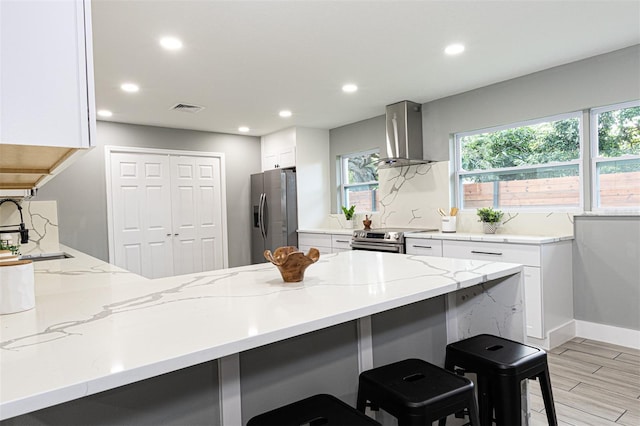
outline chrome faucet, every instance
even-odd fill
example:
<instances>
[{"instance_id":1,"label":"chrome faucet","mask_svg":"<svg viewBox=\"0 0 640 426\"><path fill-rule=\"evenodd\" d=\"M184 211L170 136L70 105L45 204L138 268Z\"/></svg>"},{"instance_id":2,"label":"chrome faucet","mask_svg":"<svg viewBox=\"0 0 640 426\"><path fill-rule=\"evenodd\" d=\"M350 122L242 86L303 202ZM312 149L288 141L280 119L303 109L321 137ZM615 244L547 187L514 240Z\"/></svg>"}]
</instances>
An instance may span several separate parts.
<instances>
[{"instance_id":1,"label":"chrome faucet","mask_svg":"<svg viewBox=\"0 0 640 426\"><path fill-rule=\"evenodd\" d=\"M18 228L16 229L0 229L0 234L5 233L20 233L20 244L27 244L29 241L28 229L26 229L23 218L22 209L20 205L16 200L7 198L0 200L0 206L6 202L11 202L15 204L18 210L20 215L20 220L22 222L18 225L8 225L0 226L0 228L5 228L15 226Z\"/></svg>"}]
</instances>

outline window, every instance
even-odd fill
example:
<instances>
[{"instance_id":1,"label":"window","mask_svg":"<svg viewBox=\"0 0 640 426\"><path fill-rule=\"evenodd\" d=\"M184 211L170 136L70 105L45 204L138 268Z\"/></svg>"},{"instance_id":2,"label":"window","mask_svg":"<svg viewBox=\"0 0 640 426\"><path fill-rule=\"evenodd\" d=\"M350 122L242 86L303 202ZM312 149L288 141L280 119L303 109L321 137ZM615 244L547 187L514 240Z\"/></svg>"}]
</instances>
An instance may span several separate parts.
<instances>
[{"instance_id":1,"label":"window","mask_svg":"<svg viewBox=\"0 0 640 426\"><path fill-rule=\"evenodd\" d=\"M458 134L455 139L457 195L459 207L470 209L490 206L502 208L540 208L544 207L577 208L582 207L581 174L581 112L545 118L508 126Z\"/></svg>"},{"instance_id":2,"label":"window","mask_svg":"<svg viewBox=\"0 0 640 426\"><path fill-rule=\"evenodd\" d=\"M340 157L341 206L356 206L355 212L372 212L377 210L378 200L377 194L378 188L378 170L377 166L379 159L379 153L377 149L371 151L361 152L344 155Z\"/></svg>"},{"instance_id":3,"label":"window","mask_svg":"<svg viewBox=\"0 0 640 426\"><path fill-rule=\"evenodd\" d=\"M640 102L636 101L592 110L591 117L592 189L593 209L613 209L636 210L640 209Z\"/></svg>"}]
</instances>

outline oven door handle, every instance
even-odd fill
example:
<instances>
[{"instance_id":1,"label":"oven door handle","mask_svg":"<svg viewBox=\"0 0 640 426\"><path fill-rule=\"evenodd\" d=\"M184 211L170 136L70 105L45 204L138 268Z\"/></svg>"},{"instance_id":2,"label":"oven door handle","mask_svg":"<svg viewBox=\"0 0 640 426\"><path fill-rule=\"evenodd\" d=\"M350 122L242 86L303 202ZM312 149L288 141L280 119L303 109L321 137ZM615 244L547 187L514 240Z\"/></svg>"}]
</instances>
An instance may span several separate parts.
<instances>
[{"instance_id":1,"label":"oven door handle","mask_svg":"<svg viewBox=\"0 0 640 426\"><path fill-rule=\"evenodd\" d=\"M356 250L361 249L368 250L389 252L398 253L402 252L403 245L391 244L365 243L367 242L352 242L351 245L352 249Z\"/></svg>"}]
</instances>

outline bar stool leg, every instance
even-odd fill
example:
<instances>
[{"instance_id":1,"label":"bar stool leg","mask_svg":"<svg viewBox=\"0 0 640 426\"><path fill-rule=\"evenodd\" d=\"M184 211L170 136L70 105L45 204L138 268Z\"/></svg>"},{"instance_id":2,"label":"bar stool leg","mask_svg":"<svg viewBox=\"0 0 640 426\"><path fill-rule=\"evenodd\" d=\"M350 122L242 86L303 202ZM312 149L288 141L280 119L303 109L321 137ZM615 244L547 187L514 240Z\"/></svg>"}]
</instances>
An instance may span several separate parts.
<instances>
[{"instance_id":1,"label":"bar stool leg","mask_svg":"<svg viewBox=\"0 0 640 426\"><path fill-rule=\"evenodd\" d=\"M398 419L398 426L422 426L425 424L425 420L423 417L419 416L404 416Z\"/></svg>"},{"instance_id":2,"label":"bar stool leg","mask_svg":"<svg viewBox=\"0 0 640 426\"><path fill-rule=\"evenodd\" d=\"M479 417L481 425L492 425L493 415L492 393L490 387L491 383L488 377L479 374L477 375L478 393Z\"/></svg>"},{"instance_id":3,"label":"bar stool leg","mask_svg":"<svg viewBox=\"0 0 640 426\"><path fill-rule=\"evenodd\" d=\"M549 426L556 426L558 425L556 413L553 398L549 372L548 368L545 368L543 372L536 376L540 384L548 422Z\"/></svg>"},{"instance_id":4,"label":"bar stool leg","mask_svg":"<svg viewBox=\"0 0 640 426\"><path fill-rule=\"evenodd\" d=\"M365 398L363 393L359 389L357 396L357 400L356 409L361 412L364 413L366 412L366 398Z\"/></svg>"},{"instance_id":5,"label":"bar stool leg","mask_svg":"<svg viewBox=\"0 0 640 426\"><path fill-rule=\"evenodd\" d=\"M473 393L470 395L469 404L469 415L470 425L473 426L479 426L483 425L480 422L478 414L478 405L477 405L475 396ZM489 425L491 424L490 422Z\"/></svg>"},{"instance_id":6,"label":"bar stool leg","mask_svg":"<svg viewBox=\"0 0 640 426\"><path fill-rule=\"evenodd\" d=\"M496 417L496 425L501 426L516 426L522 424L522 410L520 385L520 381L513 377L503 376L499 376L495 378L492 390L493 403Z\"/></svg>"}]
</instances>

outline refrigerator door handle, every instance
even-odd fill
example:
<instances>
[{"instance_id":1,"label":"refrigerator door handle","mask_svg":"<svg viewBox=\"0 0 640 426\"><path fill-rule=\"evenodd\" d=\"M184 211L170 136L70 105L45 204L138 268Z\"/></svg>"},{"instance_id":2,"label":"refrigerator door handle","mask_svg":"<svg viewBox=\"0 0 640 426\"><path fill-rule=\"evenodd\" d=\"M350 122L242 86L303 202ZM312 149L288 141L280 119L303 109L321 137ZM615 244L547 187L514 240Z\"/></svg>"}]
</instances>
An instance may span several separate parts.
<instances>
[{"instance_id":1,"label":"refrigerator door handle","mask_svg":"<svg viewBox=\"0 0 640 426\"><path fill-rule=\"evenodd\" d=\"M263 238L266 238L266 236L264 224L264 207L266 199L266 195L267 194L263 193L260 195L259 214L259 221L260 231Z\"/></svg>"}]
</instances>

